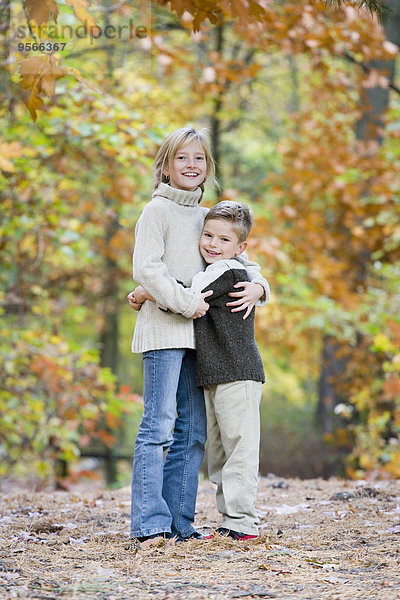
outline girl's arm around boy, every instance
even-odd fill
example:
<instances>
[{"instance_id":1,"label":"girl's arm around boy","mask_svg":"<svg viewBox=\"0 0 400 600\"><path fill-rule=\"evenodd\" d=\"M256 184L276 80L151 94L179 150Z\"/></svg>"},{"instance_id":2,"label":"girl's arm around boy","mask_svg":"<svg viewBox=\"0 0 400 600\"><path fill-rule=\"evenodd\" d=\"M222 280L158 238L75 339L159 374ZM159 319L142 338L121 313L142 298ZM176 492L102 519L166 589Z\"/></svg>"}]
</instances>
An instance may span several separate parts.
<instances>
[{"instance_id":1,"label":"girl's arm around boy","mask_svg":"<svg viewBox=\"0 0 400 600\"><path fill-rule=\"evenodd\" d=\"M162 214L158 208L156 202L153 201L146 205L138 221L135 232L136 241L133 257L133 277L154 299L160 308L168 309L173 312L182 314L185 318L192 318L196 316L201 316L206 312L208 305L203 298L209 296L212 292L192 294L186 288L177 283L176 279L170 275L167 266L162 260L165 250L165 235Z\"/></svg>"}]
</instances>

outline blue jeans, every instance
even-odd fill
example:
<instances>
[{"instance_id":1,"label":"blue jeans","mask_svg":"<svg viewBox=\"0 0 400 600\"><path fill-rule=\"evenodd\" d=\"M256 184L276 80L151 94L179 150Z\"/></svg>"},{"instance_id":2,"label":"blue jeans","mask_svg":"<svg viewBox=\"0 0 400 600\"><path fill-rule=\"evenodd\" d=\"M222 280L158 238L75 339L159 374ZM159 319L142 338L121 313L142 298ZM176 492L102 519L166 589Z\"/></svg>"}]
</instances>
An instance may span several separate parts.
<instances>
[{"instance_id":1,"label":"blue jeans","mask_svg":"<svg viewBox=\"0 0 400 600\"><path fill-rule=\"evenodd\" d=\"M198 484L198 473L203 460L206 437L206 419L203 389L196 387L196 354L194 350L184 349L165 349L145 352L143 356L144 386L143 392L144 410L135 444L132 483L131 526L131 537L140 537L163 532L167 532L183 537L188 537L194 530L193 525ZM163 455L167 449L165 460Z\"/></svg>"}]
</instances>

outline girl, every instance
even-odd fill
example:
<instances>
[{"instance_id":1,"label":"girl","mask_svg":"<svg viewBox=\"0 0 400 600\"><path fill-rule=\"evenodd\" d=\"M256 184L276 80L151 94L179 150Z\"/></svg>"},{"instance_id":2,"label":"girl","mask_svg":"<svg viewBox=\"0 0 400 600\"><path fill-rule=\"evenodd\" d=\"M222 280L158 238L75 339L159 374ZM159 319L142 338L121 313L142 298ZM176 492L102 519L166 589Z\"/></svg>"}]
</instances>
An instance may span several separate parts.
<instances>
[{"instance_id":1,"label":"girl","mask_svg":"<svg viewBox=\"0 0 400 600\"><path fill-rule=\"evenodd\" d=\"M136 225L133 261L133 277L156 301L140 303L132 292L128 297L131 307L139 309L131 351L143 353L143 389L144 411L135 444L132 484L131 535L141 541L159 536L168 537L177 536L178 541L204 537L193 528L198 482L198 473L203 459L206 436L206 421L203 390L196 386L196 367L193 319L204 315L209 306L205 300L213 291L192 293L183 286L190 286L192 277L205 267L199 251L199 244L206 208L200 206L205 182L214 180L215 168L207 136L204 130L185 127L174 131L160 147L154 162L154 190L151 201L145 207ZM236 285L243 290L231 294L240 298L230 304L235 306L235 311L251 308L264 293L266 281L259 275L259 266L254 267L252 281Z\"/></svg>"}]
</instances>

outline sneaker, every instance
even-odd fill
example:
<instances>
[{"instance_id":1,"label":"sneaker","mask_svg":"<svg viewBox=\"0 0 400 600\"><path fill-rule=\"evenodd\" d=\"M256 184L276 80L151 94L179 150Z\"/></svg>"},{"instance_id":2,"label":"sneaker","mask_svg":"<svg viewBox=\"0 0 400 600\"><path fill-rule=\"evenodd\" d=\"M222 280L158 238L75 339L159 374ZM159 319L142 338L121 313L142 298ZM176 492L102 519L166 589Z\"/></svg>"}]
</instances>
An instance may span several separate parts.
<instances>
[{"instance_id":1,"label":"sneaker","mask_svg":"<svg viewBox=\"0 0 400 600\"><path fill-rule=\"evenodd\" d=\"M177 542L178 543L186 541L195 539L205 541L203 540L213 539L214 535L213 534L205 535L197 531L193 531L190 535L184 538L178 536L176 540Z\"/></svg>"},{"instance_id":2,"label":"sneaker","mask_svg":"<svg viewBox=\"0 0 400 600\"><path fill-rule=\"evenodd\" d=\"M158 533L157 533L145 536L141 536L136 538L141 543L151 539L161 538L162 539L169 539L173 537L171 533L167 532L160 532Z\"/></svg>"},{"instance_id":3,"label":"sneaker","mask_svg":"<svg viewBox=\"0 0 400 600\"><path fill-rule=\"evenodd\" d=\"M258 535L254 535L246 534L232 530L222 527L220 527L216 529L217 534L218 533L222 536L229 537L235 540L239 540L243 541L248 540L255 539L259 536Z\"/></svg>"}]
</instances>

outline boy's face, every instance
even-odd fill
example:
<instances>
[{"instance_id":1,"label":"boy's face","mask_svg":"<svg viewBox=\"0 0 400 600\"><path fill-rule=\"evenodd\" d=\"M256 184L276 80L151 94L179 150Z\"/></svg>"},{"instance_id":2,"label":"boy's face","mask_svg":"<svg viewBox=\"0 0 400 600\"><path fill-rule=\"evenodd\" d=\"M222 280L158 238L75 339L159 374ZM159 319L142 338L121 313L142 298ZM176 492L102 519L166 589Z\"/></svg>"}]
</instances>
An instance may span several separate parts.
<instances>
[{"instance_id":1,"label":"boy's face","mask_svg":"<svg viewBox=\"0 0 400 600\"><path fill-rule=\"evenodd\" d=\"M207 167L206 157L203 146L198 140L187 144L181 147L176 154L174 158L170 169L166 168L163 172L163 174L170 177L170 186L176 188L189 191L193 191L205 180Z\"/></svg>"},{"instance_id":2,"label":"boy's face","mask_svg":"<svg viewBox=\"0 0 400 600\"><path fill-rule=\"evenodd\" d=\"M246 241L240 244L237 234L233 228L232 224L227 221L218 219L209 219L204 225L199 247L201 255L207 264L211 264L221 260L225 260L233 258L244 251L247 245Z\"/></svg>"}]
</instances>

